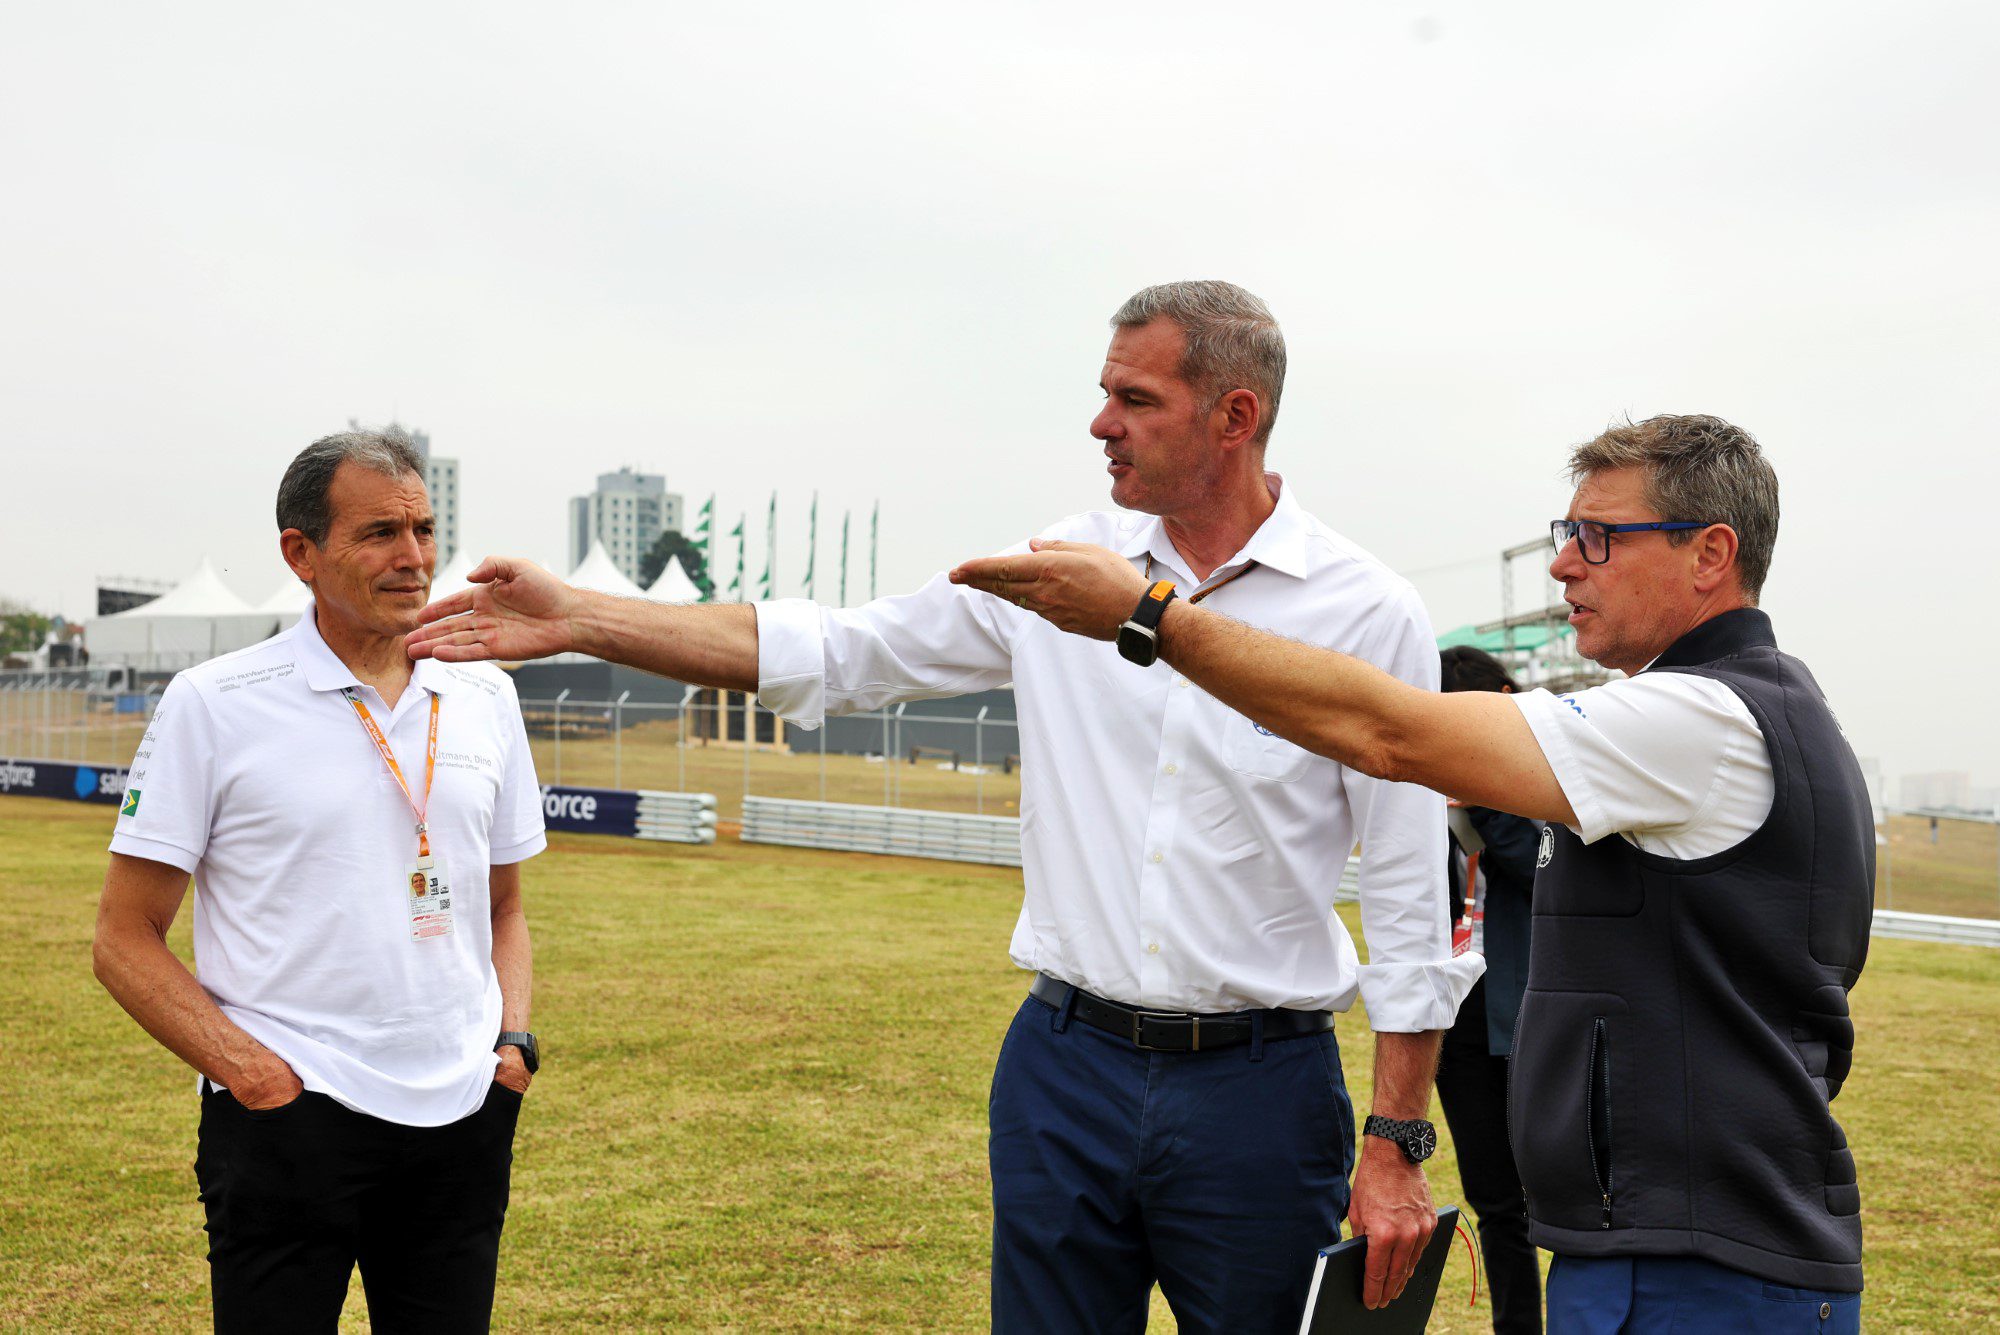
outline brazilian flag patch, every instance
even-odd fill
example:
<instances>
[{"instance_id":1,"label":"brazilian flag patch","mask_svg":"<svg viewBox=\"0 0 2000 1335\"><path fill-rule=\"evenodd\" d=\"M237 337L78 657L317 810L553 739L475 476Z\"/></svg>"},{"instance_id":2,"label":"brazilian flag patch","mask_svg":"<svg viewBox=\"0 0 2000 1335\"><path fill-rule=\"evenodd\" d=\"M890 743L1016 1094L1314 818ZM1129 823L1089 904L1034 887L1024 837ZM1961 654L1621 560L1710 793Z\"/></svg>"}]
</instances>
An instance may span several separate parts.
<instances>
[{"instance_id":1,"label":"brazilian flag patch","mask_svg":"<svg viewBox=\"0 0 2000 1335\"><path fill-rule=\"evenodd\" d=\"M139 789L128 789L125 794L120 813L121 817L127 816L136 817L138 810L141 794Z\"/></svg>"}]
</instances>

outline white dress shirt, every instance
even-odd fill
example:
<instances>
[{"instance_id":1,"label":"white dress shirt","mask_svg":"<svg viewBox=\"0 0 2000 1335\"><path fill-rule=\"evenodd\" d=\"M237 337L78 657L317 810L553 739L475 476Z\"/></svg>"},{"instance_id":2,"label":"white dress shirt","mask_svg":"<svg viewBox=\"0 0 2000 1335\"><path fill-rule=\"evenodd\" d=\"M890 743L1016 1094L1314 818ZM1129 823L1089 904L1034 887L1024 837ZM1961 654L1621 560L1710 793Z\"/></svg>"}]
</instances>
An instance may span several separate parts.
<instances>
[{"instance_id":1,"label":"white dress shirt","mask_svg":"<svg viewBox=\"0 0 2000 1335\"><path fill-rule=\"evenodd\" d=\"M288 1063L306 1087L365 1114L406 1125L435 1126L479 1109L492 1081L502 998L492 959L489 866L524 861L545 847L541 799L512 680L492 665L417 661L410 682L393 706L359 680L325 644L310 604L295 626L272 639L181 672L170 683L134 757L110 850L190 871L195 879L193 942L197 979L225 1016ZM385 735L416 797L422 798L431 698L439 697L437 762L426 817L433 854L446 873L454 902L450 935L413 940L409 883L418 848L413 811L342 690L355 687Z\"/></svg>"},{"instance_id":2,"label":"white dress shirt","mask_svg":"<svg viewBox=\"0 0 2000 1335\"><path fill-rule=\"evenodd\" d=\"M1649 672L1564 696L1538 689L1513 696L1578 818L1573 830L1587 845L1615 833L1642 850L1681 861L1710 856L1735 846L1766 823L1776 790L1767 743L1742 697L1718 680L1675 672Z\"/></svg>"},{"instance_id":3,"label":"white dress shirt","mask_svg":"<svg viewBox=\"0 0 2000 1335\"><path fill-rule=\"evenodd\" d=\"M1023 768L1021 811L1025 898L1010 950L1015 963L1129 1005L1206 1014L1260 1007L1346 1010L1360 993L1376 1030L1410 1032L1447 1028L1484 963L1475 955L1452 960L1443 867L1446 845L1442 798L1420 786L1383 783L1299 748L1224 706L1161 662L1142 669L1121 658L1112 644L1063 633L1040 617L938 576L914 594L838 610L797 599L758 605L760 699L777 714L808 729L837 714L1015 684ZM1427 690L1438 687L1439 657L1424 608L1410 585L1304 511L1276 475L1269 475L1277 507L1243 548L1210 575L1204 605L1250 624L1346 652ZM1192 593L1197 586L1157 517L1100 511L1061 521L1040 536L1105 545ZM1364 967L1332 901L1357 837L1361 843L1361 914L1372 961Z\"/></svg>"}]
</instances>

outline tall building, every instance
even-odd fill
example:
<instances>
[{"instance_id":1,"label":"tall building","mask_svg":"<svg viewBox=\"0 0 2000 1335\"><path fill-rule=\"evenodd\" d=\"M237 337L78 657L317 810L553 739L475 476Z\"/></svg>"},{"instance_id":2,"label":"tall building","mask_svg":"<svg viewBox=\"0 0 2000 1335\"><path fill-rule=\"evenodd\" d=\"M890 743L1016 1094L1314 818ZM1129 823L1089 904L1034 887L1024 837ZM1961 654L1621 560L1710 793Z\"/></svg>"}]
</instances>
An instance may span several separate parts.
<instances>
[{"instance_id":1,"label":"tall building","mask_svg":"<svg viewBox=\"0 0 2000 1335\"><path fill-rule=\"evenodd\" d=\"M434 533L437 569L441 569L451 561L458 551L460 527L459 460L432 455L428 433L420 429L406 428L393 421L380 430L406 435L424 462L424 479L436 522ZM363 427L357 419L349 418L349 428L356 431L372 429Z\"/></svg>"},{"instance_id":2,"label":"tall building","mask_svg":"<svg viewBox=\"0 0 2000 1335\"><path fill-rule=\"evenodd\" d=\"M617 472L599 475L593 493L570 499L568 563L572 570L588 553L593 539L601 539L615 565L629 578L638 581L641 561L664 531L681 529L683 497L666 491L664 475L637 473L627 466Z\"/></svg>"}]
</instances>

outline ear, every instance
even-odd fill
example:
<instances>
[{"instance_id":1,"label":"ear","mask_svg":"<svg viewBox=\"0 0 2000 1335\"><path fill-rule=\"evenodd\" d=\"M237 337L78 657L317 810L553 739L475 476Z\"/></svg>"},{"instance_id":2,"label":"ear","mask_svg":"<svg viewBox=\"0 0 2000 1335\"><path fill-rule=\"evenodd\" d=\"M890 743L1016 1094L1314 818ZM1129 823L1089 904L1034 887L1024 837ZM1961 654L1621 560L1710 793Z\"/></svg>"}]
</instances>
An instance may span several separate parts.
<instances>
[{"instance_id":1,"label":"ear","mask_svg":"<svg viewBox=\"0 0 2000 1335\"><path fill-rule=\"evenodd\" d=\"M1715 524L1699 533L1690 545L1693 550L1693 574L1696 591L1707 595L1737 578L1738 535L1728 524Z\"/></svg>"},{"instance_id":2,"label":"ear","mask_svg":"<svg viewBox=\"0 0 2000 1335\"><path fill-rule=\"evenodd\" d=\"M1232 450L1245 447L1253 441L1262 423L1263 416L1261 402L1256 392L1246 389L1236 389L1228 392L1219 399L1210 415L1211 426L1218 434L1223 448Z\"/></svg>"},{"instance_id":3,"label":"ear","mask_svg":"<svg viewBox=\"0 0 2000 1335\"><path fill-rule=\"evenodd\" d=\"M314 566L311 557L317 553L317 547L302 531L295 529L286 529L279 536L280 554L295 576L309 585L313 582Z\"/></svg>"}]
</instances>

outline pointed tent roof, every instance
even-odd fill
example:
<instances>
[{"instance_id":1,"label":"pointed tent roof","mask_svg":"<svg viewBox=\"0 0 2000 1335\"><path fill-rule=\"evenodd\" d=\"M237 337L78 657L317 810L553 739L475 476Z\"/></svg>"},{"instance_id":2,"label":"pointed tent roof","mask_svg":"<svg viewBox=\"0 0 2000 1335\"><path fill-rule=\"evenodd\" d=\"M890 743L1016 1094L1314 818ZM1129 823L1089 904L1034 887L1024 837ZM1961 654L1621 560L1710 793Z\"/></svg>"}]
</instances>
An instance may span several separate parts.
<instances>
[{"instance_id":1,"label":"pointed tent roof","mask_svg":"<svg viewBox=\"0 0 2000 1335\"><path fill-rule=\"evenodd\" d=\"M468 574L480 563L462 548L440 569L434 573L429 594L431 601L438 601L469 586Z\"/></svg>"},{"instance_id":2,"label":"pointed tent roof","mask_svg":"<svg viewBox=\"0 0 2000 1335\"><path fill-rule=\"evenodd\" d=\"M568 582L575 587L621 596L640 598L646 597L645 592L616 566L600 539L595 539L585 559L569 575Z\"/></svg>"},{"instance_id":3,"label":"pointed tent roof","mask_svg":"<svg viewBox=\"0 0 2000 1335\"><path fill-rule=\"evenodd\" d=\"M682 566L678 554L669 557L659 576L645 592L648 597L656 601L676 603L698 602L702 600L702 592Z\"/></svg>"},{"instance_id":4,"label":"pointed tent roof","mask_svg":"<svg viewBox=\"0 0 2000 1335\"><path fill-rule=\"evenodd\" d=\"M311 588L288 574L282 585L268 598L256 606L255 611L283 616L302 613L312 597Z\"/></svg>"},{"instance_id":5,"label":"pointed tent roof","mask_svg":"<svg viewBox=\"0 0 2000 1335\"><path fill-rule=\"evenodd\" d=\"M167 593L149 602L103 619L143 620L162 617L206 617L255 615L258 611L224 584L209 558L205 555L197 569Z\"/></svg>"}]
</instances>

